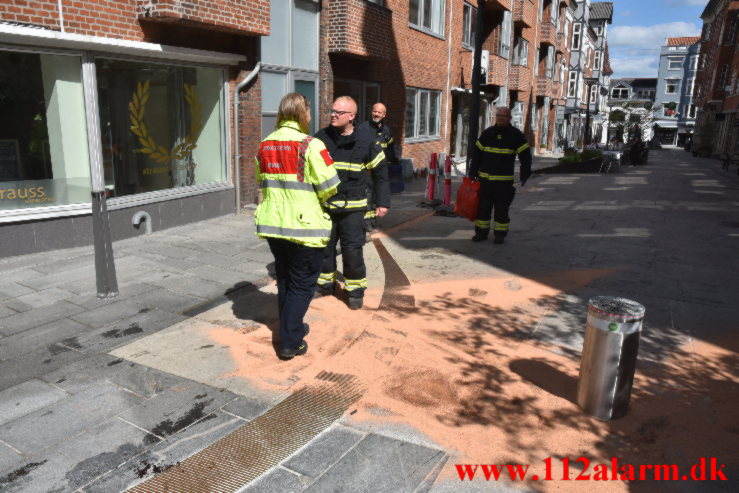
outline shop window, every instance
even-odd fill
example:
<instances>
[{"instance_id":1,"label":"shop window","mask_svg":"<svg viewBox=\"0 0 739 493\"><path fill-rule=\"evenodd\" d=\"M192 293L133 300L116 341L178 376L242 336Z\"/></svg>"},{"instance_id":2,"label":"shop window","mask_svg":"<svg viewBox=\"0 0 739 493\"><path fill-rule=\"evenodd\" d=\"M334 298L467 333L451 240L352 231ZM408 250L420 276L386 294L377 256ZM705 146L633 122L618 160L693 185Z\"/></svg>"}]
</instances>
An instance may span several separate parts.
<instances>
[{"instance_id":1,"label":"shop window","mask_svg":"<svg viewBox=\"0 0 739 493\"><path fill-rule=\"evenodd\" d=\"M470 49L474 46L476 33L477 9L466 3L464 3L463 9L463 37L462 42L463 46Z\"/></svg>"},{"instance_id":2,"label":"shop window","mask_svg":"<svg viewBox=\"0 0 739 493\"><path fill-rule=\"evenodd\" d=\"M440 91L436 91L412 88L407 88L406 93L406 115L405 135L407 139L420 138L418 139L431 138L439 138L439 133L440 107L441 95Z\"/></svg>"},{"instance_id":3,"label":"shop window","mask_svg":"<svg viewBox=\"0 0 739 493\"><path fill-rule=\"evenodd\" d=\"M446 2L443 0L410 0L409 21L411 24L440 36L444 35L444 17Z\"/></svg>"},{"instance_id":4,"label":"shop window","mask_svg":"<svg viewBox=\"0 0 739 493\"><path fill-rule=\"evenodd\" d=\"M79 56L70 56L7 52L0 52L0 154L0 210L22 209L43 206L56 206L90 202L91 180L82 79L81 60Z\"/></svg>"},{"instance_id":5,"label":"shop window","mask_svg":"<svg viewBox=\"0 0 739 493\"><path fill-rule=\"evenodd\" d=\"M225 144L223 74L221 69L198 67L184 67L118 60L98 59L96 63L104 165L105 184L110 196L115 197L225 181Z\"/></svg>"}]
</instances>

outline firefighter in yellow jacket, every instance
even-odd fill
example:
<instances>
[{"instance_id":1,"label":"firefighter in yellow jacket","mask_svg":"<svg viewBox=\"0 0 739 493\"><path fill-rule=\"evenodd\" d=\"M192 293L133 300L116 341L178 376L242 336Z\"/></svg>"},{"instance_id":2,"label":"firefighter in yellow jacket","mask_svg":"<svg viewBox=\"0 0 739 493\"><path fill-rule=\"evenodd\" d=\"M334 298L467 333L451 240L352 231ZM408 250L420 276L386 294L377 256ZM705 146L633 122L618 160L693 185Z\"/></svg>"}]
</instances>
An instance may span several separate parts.
<instances>
[{"instance_id":1,"label":"firefighter in yellow jacket","mask_svg":"<svg viewBox=\"0 0 739 493\"><path fill-rule=\"evenodd\" d=\"M487 240L490 230L491 212L494 220L494 243L498 244L503 243L509 229L510 222L509 209L515 195L514 178L515 159L517 155L520 162L520 178L522 187L531 175L532 158L528 143L523 133L511 124L511 110L506 107L497 107L495 125L484 130L476 142L471 159L469 177L480 180L479 204L475 226L475 234L471 240L476 242Z\"/></svg>"},{"instance_id":2,"label":"firefighter in yellow jacket","mask_svg":"<svg viewBox=\"0 0 739 493\"><path fill-rule=\"evenodd\" d=\"M307 353L307 344L304 339L308 329L303 319L313 296L313 291L321 269L324 249L331 235L332 221L321 205L336 193L340 181L328 151L322 142L309 136L310 113L309 104L305 97L297 93L289 93L281 100L277 117L276 130L261 142L256 160L257 168L256 174L264 199L255 212L256 232L259 237L267 239L270 249L274 255L278 290L278 305L280 317L280 348L277 355L283 360Z\"/></svg>"}]
</instances>

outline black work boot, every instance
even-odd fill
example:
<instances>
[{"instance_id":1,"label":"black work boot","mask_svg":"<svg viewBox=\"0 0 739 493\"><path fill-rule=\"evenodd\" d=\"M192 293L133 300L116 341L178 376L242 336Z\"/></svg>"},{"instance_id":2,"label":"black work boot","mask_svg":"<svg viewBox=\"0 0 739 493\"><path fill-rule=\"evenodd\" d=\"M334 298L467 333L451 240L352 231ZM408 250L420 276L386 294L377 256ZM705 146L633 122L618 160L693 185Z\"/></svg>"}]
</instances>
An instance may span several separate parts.
<instances>
[{"instance_id":1,"label":"black work boot","mask_svg":"<svg viewBox=\"0 0 739 493\"><path fill-rule=\"evenodd\" d=\"M306 354L308 347L307 342L303 341L298 348L282 348L278 353L279 358L285 360L289 360L297 356Z\"/></svg>"},{"instance_id":2,"label":"black work boot","mask_svg":"<svg viewBox=\"0 0 739 493\"><path fill-rule=\"evenodd\" d=\"M314 299L332 295L334 292L334 284L327 285L329 286L316 285L313 296Z\"/></svg>"},{"instance_id":3,"label":"black work boot","mask_svg":"<svg viewBox=\"0 0 739 493\"><path fill-rule=\"evenodd\" d=\"M478 242L485 241L488 237L489 233L489 229L484 229L477 227L475 227L475 235L470 239L474 242Z\"/></svg>"},{"instance_id":4,"label":"black work boot","mask_svg":"<svg viewBox=\"0 0 739 493\"><path fill-rule=\"evenodd\" d=\"M348 307L352 310L358 310L362 308L363 304L363 297L348 297L347 299L347 303Z\"/></svg>"}]
</instances>

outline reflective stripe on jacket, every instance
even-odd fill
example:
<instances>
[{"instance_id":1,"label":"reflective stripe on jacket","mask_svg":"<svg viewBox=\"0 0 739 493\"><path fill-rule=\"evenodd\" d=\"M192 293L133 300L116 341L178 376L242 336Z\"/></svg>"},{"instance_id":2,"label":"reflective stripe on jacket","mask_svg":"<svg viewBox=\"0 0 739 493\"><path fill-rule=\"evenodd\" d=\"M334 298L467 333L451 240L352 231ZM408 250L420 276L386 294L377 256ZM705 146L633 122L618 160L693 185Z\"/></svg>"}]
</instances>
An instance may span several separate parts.
<instances>
[{"instance_id":1,"label":"reflective stripe on jacket","mask_svg":"<svg viewBox=\"0 0 739 493\"><path fill-rule=\"evenodd\" d=\"M385 158L388 164L394 164L398 162L398 159L393 137L388 126L384 121L377 124L371 120L367 120L358 127L366 127L367 130L375 134L378 143L381 147L385 155Z\"/></svg>"},{"instance_id":2,"label":"reflective stripe on jacket","mask_svg":"<svg viewBox=\"0 0 739 493\"><path fill-rule=\"evenodd\" d=\"M521 164L520 177L522 181L527 180L531 173L531 165L532 159L529 145L523 133L513 126L504 127L492 126L483 131L476 143L470 165L470 176L493 181L514 181L515 160L517 155Z\"/></svg>"},{"instance_id":3,"label":"reflective stripe on jacket","mask_svg":"<svg viewBox=\"0 0 739 493\"><path fill-rule=\"evenodd\" d=\"M356 127L351 135L341 135L329 126L319 131L316 135L326 146L332 157L335 161L334 165L341 181L337 192L325 205L331 210L365 210L368 206L368 192L371 180L376 206L390 208L390 193L387 168L384 154L373 133L366 128Z\"/></svg>"},{"instance_id":4,"label":"reflective stripe on jacket","mask_svg":"<svg viewBox=\"0 0 739 493\"><path fill-rule=\"evenodd\" d=\"M285 121L261 143L256 160L256 177L264 198L255 213L256 232L259 237L277 237L311 247L325 247L329 241L332 225L331 219L320 204L335 194L340 180L327 149L322 142L301 132L297 123L293 121Z\"/></svg>"}]
</instances>

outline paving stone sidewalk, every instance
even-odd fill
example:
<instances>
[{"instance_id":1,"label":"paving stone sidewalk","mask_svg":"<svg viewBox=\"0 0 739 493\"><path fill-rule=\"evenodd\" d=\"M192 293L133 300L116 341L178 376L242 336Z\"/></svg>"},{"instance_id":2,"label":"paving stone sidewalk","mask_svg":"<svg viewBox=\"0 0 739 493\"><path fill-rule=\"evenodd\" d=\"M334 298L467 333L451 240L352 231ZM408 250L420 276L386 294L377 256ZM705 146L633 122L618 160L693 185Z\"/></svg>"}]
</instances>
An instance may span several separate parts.
<instances>
[{"instance_id":1,"label":"paving stone sidewalk","mask_svg":"<svg viewBox=\"0 0 739 493\"><path fill-rule=\"evenodd\" d=\"M92 247L85 247L0 259L0 492L120 492L173 466L262 415L279 399L234 393L113 356L111 351L184 321L251 288L269 283L272 258L265 242L256 238L249 214L231 215L113 243L120 294L113 299L97 299ZM391 492L456 491L457 483L435 483L436 476L449 459L448 452L409 433L360 427L342 418L263 476L242 489L247 492ZM736 290L714 292L709 274L702 274L698 259L682 264L676 257L674 266L692 271L691 279L674 273L675 296L690 292L690 302L720 307L735 298ZM423 197L424 181L420 179L407 183L406 191L394 196L393 214L382 223L385 229L430 212L417 206ZM575 351L582 340L560 329L574 324L566 313L550 313L537 329L536 337ZM536 227L566 227L568 220L560 215L556 220L538 213L568 207L566 199L544 195L544 202L528 203L522 197L518 214L524 216L524 204L536 219ZM607 206L620 207L589 194L581 205L582 222L608 221ZM589 251L570 261L592 264L610 252ZM703 246L687 239L680 244L680 252L697 255ZM739 190L739 181L730 175L705 178L726 181L729 192ZM639 176L624 173L622 187L638 185ZM634 207L672 207L668 204L656 204L646 199ZM723 199L718 207L737 207L736 197ZM569 176L550 176L551 183L573 181ZM703 206L697 201L680 203L683 210ZM710 231L725 230L736 225L711 224ZM551 165L555 159L538 159L535 168ZM713 208L702 218L719 217ZM625 236L638 236L639 231L621 231ZM629 244L618 254L628 259ZM548 238L559 241L562 236L554 231ZM629 285L633 280L625 276L620 285ZM502 484L491 490L484 491L508 491ZM726 266L736 267L736 260L729 258ZM635 255L643 255L643 249L634 247Z\"/></svg>"}]
</instances>

